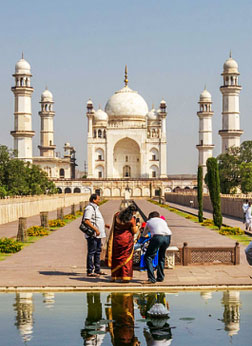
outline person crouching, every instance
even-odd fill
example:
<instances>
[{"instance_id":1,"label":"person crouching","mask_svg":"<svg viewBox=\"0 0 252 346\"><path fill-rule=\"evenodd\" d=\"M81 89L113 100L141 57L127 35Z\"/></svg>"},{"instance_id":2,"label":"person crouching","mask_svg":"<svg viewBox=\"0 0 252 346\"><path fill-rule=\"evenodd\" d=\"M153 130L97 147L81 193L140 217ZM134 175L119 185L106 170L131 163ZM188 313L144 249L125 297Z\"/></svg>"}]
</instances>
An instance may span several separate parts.
<instances>
[{"instance_id":1,"label":"person crouching","mask_svg":"<svg viewBox=\"0 0 252 346\"><path fill-rule=\"evenodd\" d=\"M143 282L143 284L154 284L156 281L161 282L164 280L164 274L165 256L166 250L169 246L171 238L172 233L167 224L166 221L160 218L160 214L155 211L150 213L148 219L144 232L145 234L150 232L151 238L149 245L144 258L146 265L148 277L147 281ZM159 250L158 262L157 271L157 280L154 275L153 264L152 262L158 250Z\"/></svg>"}]
</instances>

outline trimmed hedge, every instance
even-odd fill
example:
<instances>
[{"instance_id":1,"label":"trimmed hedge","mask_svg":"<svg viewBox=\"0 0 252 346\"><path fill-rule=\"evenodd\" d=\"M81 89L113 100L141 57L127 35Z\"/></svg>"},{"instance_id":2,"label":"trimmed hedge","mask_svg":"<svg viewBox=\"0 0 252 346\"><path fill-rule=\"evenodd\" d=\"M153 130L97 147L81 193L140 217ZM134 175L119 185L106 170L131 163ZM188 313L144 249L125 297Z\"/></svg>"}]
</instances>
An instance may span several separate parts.
<instances>
[{"instance_id":1,"label":"trimmed hedge","mask_svg":"<svg viewBox=\"0 0 252 346\"><path fill-rule=\"evenodd\" d=\"M219 232L220 234L225 235L244 235L244 231L242 230L238 227L221 227L220 231Z\"/></svg>"},{"instance_id":2,"label":"trimmed hedge","mask_svg":"<svg viewBox=\"0 0 252 346\"><path fill-rule=\"evenodd\" d=\"M216 158L211 157L207 161L207 172L206 181L208 186L211 202L213 209L213 219L215 226L216 226L220 229L222 225L221 203L220 196L220 181L219 177L218 164Z\"/></svg>"},{"instance_id":3,"label":"trimmed hedge","mask_svg":"<svg viewBox=\"0 0 252 346\"><path fill-rule=\"evenodd\" d=\"M0 252L3 253L15 253L21 250L23 245L22 243L18 242L15 240L8 238L1 238L0 241Z\"/></svg>"},{"instance_id":4,"label":"trimmed hedge","mask_svg":"<svg viewBox=\"0 0 252 346\"><path fill-rule=\"evenodd\" d=\"M55 219L53 220L49 220L49 221L48 223L49 227L62 227L66 225L66 222L60 219Z\"/></svg>"},{"instance_id":5,"label":"trimmed hedge","mask_svg":"<svg viewBox=\"0 0 252 346\"><path fill-rule=\"evenodd\" d=\"M29 228L28 227L27 232L26 230L28 236L45 236L49 235L49 231L45 228L41 226L33 226Z\"/></svg>"},{"instance_id":6,"label":"trimmed hedge","mask_svg":"<svg viewBox=\"0 0 252 346\"><path fill-rule=\"evenodd\" d=\"M202 166L200 166L198 167L197 182L197 191L198 209L198 220L199 222L203 222L203 170Z\"/></svg>"}]
</instances>

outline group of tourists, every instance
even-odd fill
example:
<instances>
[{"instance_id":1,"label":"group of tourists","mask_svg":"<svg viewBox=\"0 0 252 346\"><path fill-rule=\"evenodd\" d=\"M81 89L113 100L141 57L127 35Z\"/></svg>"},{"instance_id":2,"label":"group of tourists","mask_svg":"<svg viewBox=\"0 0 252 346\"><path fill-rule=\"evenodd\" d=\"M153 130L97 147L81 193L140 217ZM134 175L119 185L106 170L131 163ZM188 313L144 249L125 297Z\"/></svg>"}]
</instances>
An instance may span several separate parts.
<instances>
[{"instance_id":1,"label":"group of tourists","mask_svg":"<svg viewBox=\"0 0 252 346\"><path fill-rule=\"evenodd\" d=\"M252 231L252 220L251 207L251 203L247 198L243 205L242 204L243 215L244 213L243 223L245 223L245 226L246 230Z\"/></svg>"},{"instance_id":2,"label":"group of tourists","mask_svg":"<svg viewBox=\"0 0 252 346\"><path fill-rule=\"evenodd\" d=\"M172 234L164 218L160 216L158 212L154 211L149 214L147 222L141 227L140 223L136 218L137 208L133 203L126 208L114 214L107 246L108 267L111 267L111 282L119 280L124 283L128 283L133 277L133 258L135 242L141 237L150 237L148 247L144 255L144 261L148 276L148 280L143 282L143 284L153 284L157 281L161 283L164 279L164 274L165 256L166 250L169 246ZM87 276L92 277L98 277L105 274L100 267L100 258L102 246L102 238L106 238L105 227L110 228L105 222L99 209L100 198L98 194L92 194L89 199L89 203L84 211L82 222L84 223L94 231L94 235L90 236L86 235L87 243ZM158 253L158 257L156 265L156 278L154 272L153 261Z\"/></svg>"}]
</instances>

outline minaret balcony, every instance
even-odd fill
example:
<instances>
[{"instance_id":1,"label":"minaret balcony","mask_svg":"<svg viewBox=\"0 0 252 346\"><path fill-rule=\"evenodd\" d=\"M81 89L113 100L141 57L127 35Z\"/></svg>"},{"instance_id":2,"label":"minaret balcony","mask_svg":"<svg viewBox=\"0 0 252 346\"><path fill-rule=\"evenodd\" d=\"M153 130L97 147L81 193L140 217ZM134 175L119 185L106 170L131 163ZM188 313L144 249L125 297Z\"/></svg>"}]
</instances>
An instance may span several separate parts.
<instances>
[{"instance_id":1,"label":"minaret balcony","mask_svg":"<svg viewBox=\"0 0 252 346\"><path fill-rule=\"evenodd\" d=\"M14 93L15 91L18 92L24 91L33 92L34 88L30 86L13 86L15 87L11 87L11 89Z\"/></svg>"},{"instance_id":2,"label":"minaret balcony","mask_svg":"<svg viewBox=\"0 0 252 346\"><path fill-rule=\"evenodd\" d=\"M224 137L226 136L229 137L230 135L235 136L241 136L244 132L243 130L235 129L230 129L226 130L219 130L219 134Z\"/></svg>"},{"instance_id":3,"label":"minaret balcony","mask_svg":"<svg viewBox=\"0 0 252 346\"><path fill-rule=\"evenodd\" d=\"M196 148L200 150L201 149L213 149L215 145L211 144L200 144L196 145Z\"/></svg>"},{"instance_id":4,"label":"minaret balcony","mask_svg":"<svg viewBox=\"0 0 252 346\"><path fill-rule=\"evenodd\" d=\"M26 131L19 130L15 131L12 131L10 132L13 137L33 137L35 135L35 131Z\"/></svg>"},{"instance_id":5,"label":"minaret balcony","mask_svg":"<svg viewBox=\"0 0 252 346\"><path fill-rule=\"evenodd\" d=\"M56 145L43 146L39 145L38 147L39 149L48 150L54 150L56 147Z\"/></svg>"},{"instance_id":6,"label":"minaret balcony","mask_svg":"<svg viewBox=\"0 0 252 346\"><path fill-rule=\"evenodd\" d=\"M238 85L222 85L221 87L220 85L220 90L222 91L226 90L224 91L228 91L231 92L235 90L239 90L239 92L242 88L242 86Z\"/></svg>"}]
</instances>

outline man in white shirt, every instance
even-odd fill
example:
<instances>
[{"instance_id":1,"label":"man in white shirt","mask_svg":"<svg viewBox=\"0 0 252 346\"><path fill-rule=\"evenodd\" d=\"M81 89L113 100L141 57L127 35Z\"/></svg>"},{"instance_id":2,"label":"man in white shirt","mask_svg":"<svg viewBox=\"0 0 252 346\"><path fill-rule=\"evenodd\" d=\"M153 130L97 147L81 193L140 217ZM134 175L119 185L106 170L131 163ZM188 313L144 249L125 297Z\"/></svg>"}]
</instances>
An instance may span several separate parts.
<instances>
[{"instance_id":1,"label":"man in white shirt","mask_svg":"<svg viewBox=\"0 0 252 346\"><path fill-rule=\"evenodd\" d=\"M165 257L166 249L169 247L171 235L172 233L167 224L166 221L160 218L160 214L155 211L150 213L148 219L144 232L144 234L151 233L151 239L148 248L144 257L147 269L148 279L144 284L154 284L156 281L161 282L164 280L164 273ZM158 259L157 274L157 280L154 275L153 264L152 262L157 253L159 249Z\"/></svg>"},{"instance_id":2,"label":"man in white shirt","mask_svg":"<svg viewBox=\"0 0 252 346\"><path fill-rule=\"evenodd\" d=\"M243 219L243 223L247 222L246 221L246 213L249 206L248 202L249 202L247 198L246 201L243 203L242 208L244 216Z\"/></svg>"},{"instance_id":3,"label":"man in white shirt","mask_svg":"<svg viewBox=\"0 0 252 346\"><path fill-rule=\"evenodd\" d=\"M102 248L102 243L101 239L106 237L105 227L109 228L109 225L105 225L103 217L99 209L100 196L97 194L91 194L89 201L90 203L86 207L84 212L84 216L83 218L86 225L87 225L95 231L95 236L90 237L86 235L88 252L87 255L87 276L96 277L100 275L105 275L105 273L100 271L100 256Z\"/></svg>"}]
</instances>

